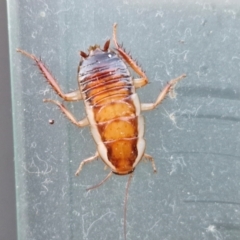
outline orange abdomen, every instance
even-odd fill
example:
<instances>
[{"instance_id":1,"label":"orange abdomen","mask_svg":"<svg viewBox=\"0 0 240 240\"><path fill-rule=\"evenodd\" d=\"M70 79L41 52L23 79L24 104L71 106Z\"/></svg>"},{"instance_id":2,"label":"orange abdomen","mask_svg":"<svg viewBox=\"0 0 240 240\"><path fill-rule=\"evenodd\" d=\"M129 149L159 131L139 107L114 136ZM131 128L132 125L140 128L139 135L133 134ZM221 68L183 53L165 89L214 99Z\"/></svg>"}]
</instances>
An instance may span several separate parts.
<instances>
[{"instance_id":1,"label":"orange abdomen","mask_svg":"<svg viewBox=\"0 0 240 240\"><path fill-rule=\"evenodd\" d=\"M102 143L104 144L108 161L115 167L114 172L120 174L126 174L134 170L133 165L138 155L137 145L138 139L138 117L136 113L136 107L132 97L135 92L133 85L132 79L124 62L114 53L107 53L98 49L80 64L79 77L79 85L84 99L89 121L92 128L96 128L92 132L95 140L97 144ZM100 155L106 163L106 160L102 155L99 151ZM98 132L99 136L97 135L95 130Z\"/></svg>"}]
</instances>

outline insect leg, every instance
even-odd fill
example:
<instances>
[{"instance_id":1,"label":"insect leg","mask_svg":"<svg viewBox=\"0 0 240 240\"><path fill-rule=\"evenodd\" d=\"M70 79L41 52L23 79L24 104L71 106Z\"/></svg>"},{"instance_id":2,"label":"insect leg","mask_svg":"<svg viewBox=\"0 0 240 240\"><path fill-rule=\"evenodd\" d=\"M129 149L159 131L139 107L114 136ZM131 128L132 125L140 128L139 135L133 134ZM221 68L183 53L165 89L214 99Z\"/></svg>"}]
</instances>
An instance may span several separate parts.
<instances>
[{"instance_id":1,"label":"insect leg","mask_svg":"<svg viewBox=\"0 0 240 240\"><path fill-rule=\"evenodd\" d=\"M77 121L73 115L74 114L70 113L68 109L61 103L55 100L49 99L45 99L42 101L46 102L50 102L57 105L60 109L71 122L79 127L83 127L89 125L89 122L87 118L82 119L84 120Z\"/></svg>"},{"instance_id":2,"label":"insect leg","mask_svg":"<svg viewBox=\"0 0 240 240\"><path fill-rule=\"evenodd\" d=\"M83 165L97 159L99 157L99 153L97 152L96 151L95 155L86 159L81 162L75 174L75 176L78 176L83 167Z\"/></svg>"},{"instance_id":3,"label":"insect leg","mask_svg":"<svg viewBox=\"0 0 240 240\"><path fill-rule=\"evenodd\" d=\"M47 81L52 87L55 92L62 98L66 101L77 101L82 99L82 96L80 90L78 90L68 93L65 94L61 89L55 78L52 75L45 65L44 65L42 61L32 54L20 49L17 49L17 52L19 52L35 61L42 74L43 74Z\"/></svg>"},{"instance_id":4,"label":"insect leg","mask_svg":"<svg viewBox=\"0 0 240 240\"><path fill-rule=\"evenodd\" d=\"M116 32L117 24L115 23L113 27L113 40L116 46L116 50L117 50L119 54L126 62L140 77L139 79L133 79L135 88L139 88L144 86L148 83L148 79L144 72L141 68L137 63L135 60L133 60L131 56L125 52L125 51L118 43L116 37Z\"/></svg>"},{"instance_id":5,"label":"insect leg","mask_svg":"<svg viewBox=\"0 0 240 240\"><path fill-rule=\"evenodd\" d=\"M157 171L156 167L153 157L150 155L145 153L144 156L144 157L152 163L152 167L155 174Z\"/></svg>"},{"instance_id":6,"label":"insect leg","mask_svg":"<svg viewBox=\"0 0 240 240\"><path fill-rule=\"evenodd\" d=\"M148 79L143 77L144 78L141 78L133 79L133 83L135 88L139 88L145 86L147 83L148 85Z\"/></svg>"},{"instance_id":7,"label":"insect leg","mask_svg":"<svg viewBox=\"0 0 240 240\"><path fill-rule=\"evenodd\" d=\"M167 94L172 92L173 93L174 88L177 83L182 79L186 77L186 74L182 74L182 75L176 78L171 80L160 93L155 103L142 103L141 105L141 109L142 111L151 110L153 109L163 101Z\"/></svg>"}]
</instances>

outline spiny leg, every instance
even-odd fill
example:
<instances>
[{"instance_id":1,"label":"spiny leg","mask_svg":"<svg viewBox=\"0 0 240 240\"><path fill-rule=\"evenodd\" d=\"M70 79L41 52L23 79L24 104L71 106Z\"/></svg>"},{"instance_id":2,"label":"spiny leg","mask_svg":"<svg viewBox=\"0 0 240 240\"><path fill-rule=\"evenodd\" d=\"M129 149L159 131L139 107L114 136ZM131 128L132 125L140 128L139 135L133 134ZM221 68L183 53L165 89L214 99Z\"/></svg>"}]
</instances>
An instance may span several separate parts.
<instances>
[{"instance_id":1,"label":"spiny leg","mask_svg":"<svg viewBox=\"0 0 240 240\"><path fill-rule=\"evenodd\" d=\"M157 171L156 167L153 157L150 155L145 153L143 157L144 157L152 163L152 167L155 174Z\"/></svg>"},{"instance_id":2,"label":"spiny leg","mask_svg":"<svg viewBox=\"0 0 240 240\"><path fill-rule=\"evenodd\" d=\"M49 99L45 99L42 101L46 102L50 102L57 105L60 109L71 122L79 127L83 127L89 125L89 122L87 118L82 119L84 120L78 121L77 121L71 112L61 103L55 100Z\"/></svg>"},{"instance_id":3,"label":"spiny leg","mask_svg":"<svg viewBox=\"0 0 240 240\"><path fill-rule=\"evenodd\" d=\"M151 110L153 109L162 102L168 93L173 92L175 85L182 79L186 77L186 74L182 74L182 75L176 78L171 80L160 93L155 103L142 103L141 105L141 109L142 111Z\"/></svg>"},{"instance_id":4,"label":"spiny leg","mask_svg":"<svg viewBox=\"0 0 240 240\"><path fill-rule=\"evenodd\" d=\"M146 85L147 83L148 85L148 81L147 77L145 78L144 76L143 78L139 78L133 79L133 84L135 88L140 88Z\"/></svg>"},{"instance_id":5,"label":"spiny leg","mask_svg":"<svg viewBox=\"0 0 240 240\"><path fill-rule=\"evenodd\" d=\"M134 79L133 81L135 88L139 88L144 86L148 83L148 79L147 77L141 68L137 65L136 61L134 61L130 55L126 53L124 49L118 44L116 36L116 32L117 24L115 23L113 27L113 40L115 44L117 49L116 49L121 57L125 60L128 65L141 77L137 79Z\"/></svg>"},{"instance_id":6,"label":"spiny leg","mask_svg":"<svg viewBox=\"0 0 240 240\"><path fill-rule=\"evenodd\" d=\"M42 74L43 74L47 81L52 87L55 92L63 99L66 101L77 101L82 99L82 96L80 90L78 90L68 93L65 94L61 89L55 78L52 75L45 65L44 65L42 61L32 54L20 49L17 49L17 52L19 52L35 61Z\"/></svg>"},{"instance_id":7,"label":"spiny leg","mask_svg":"<svg viewBox=\"0 0 240 240\"><path fill-rule=\"evenodd\" d=\"M95 155L86 159L81 162L75 174L75 176L78 176L83 167L84 164L85 166L85 164L95 160L99 157L99 153L97 152L96 151Z\"/></svg>"}]
</instances>

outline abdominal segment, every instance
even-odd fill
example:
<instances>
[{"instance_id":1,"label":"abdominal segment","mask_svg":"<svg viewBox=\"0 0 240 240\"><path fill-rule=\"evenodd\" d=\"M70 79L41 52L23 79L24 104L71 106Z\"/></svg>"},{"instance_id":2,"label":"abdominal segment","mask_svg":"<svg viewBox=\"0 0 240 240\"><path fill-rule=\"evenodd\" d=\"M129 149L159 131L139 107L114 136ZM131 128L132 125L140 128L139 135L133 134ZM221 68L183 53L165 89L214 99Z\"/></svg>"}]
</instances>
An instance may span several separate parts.
<instances>
[{"instance_id":1,"label":"abdominal segment","mask_svg":"<svg viewBox=\"0 0 240 240\"><path fill-rule=\"evenodd\" d=\"M128 97L126 103L123 99L103 106L94 108L94 113L97 127L102 141L106 147L107 151L107 155L108 159L111 163L117 169L117 173L124 174L133 171L133 165L138 155L137 145L138 135L138 118L135 114L135 109L132 103L131 105Z\"/></svg>"},{"instance_id":2,"label":"abdominal segment","mask_svg":"<svg viewBox=\"0 0 240 240\"><path fill-rule=\"evenodd\" d=\"M108 156L109 161L114 165L117 170L116 172L119 174L125 174L129 173L133 171L133 165L138 155L137 147L137 142L138 138L133 138L131 139L122 139L114 141L109 142L105 142L106 148L107 148Z\"/></svg>"}]
</instances>

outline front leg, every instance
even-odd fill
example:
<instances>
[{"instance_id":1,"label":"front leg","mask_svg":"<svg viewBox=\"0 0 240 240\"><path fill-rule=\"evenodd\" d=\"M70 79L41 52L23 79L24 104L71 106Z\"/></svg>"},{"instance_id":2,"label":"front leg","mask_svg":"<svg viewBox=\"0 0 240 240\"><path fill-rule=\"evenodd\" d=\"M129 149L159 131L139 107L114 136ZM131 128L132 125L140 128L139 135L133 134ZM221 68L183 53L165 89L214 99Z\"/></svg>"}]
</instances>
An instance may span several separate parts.
<instances>
[{"instance_id":1,"label":"front leg","mask_svg":"<svg viewBox=\"0 0 240 240\"><path fill-rule=\"evenodd\" d=\"M152 110L163 101L166 96L169 92L173 91L174 88L177 83L182 79L186 77L186 74L182 74L182 75L176 78L171 80L160 93L155 103L142 103L141 106L141 110L144 111L148 110Z\"/></svg>"},{"instance_id":2,"label":"front leg","mask_svg":"<svg viewBox=\"0 0 240 240\"><path fill-rule=\"evenodd\" d=\"M82 96L80 90L78 90L68 93L65 94L61 89L55 78L54 78L50 72L47 68L42 61L32 54L20 49L17 49L17 52L19 52L35 61L35 62L39 69L46 79L48 83L52 86L53 90L63 99L66 101L75 101L82 100Z\"/></svg>"}]
</instances>

